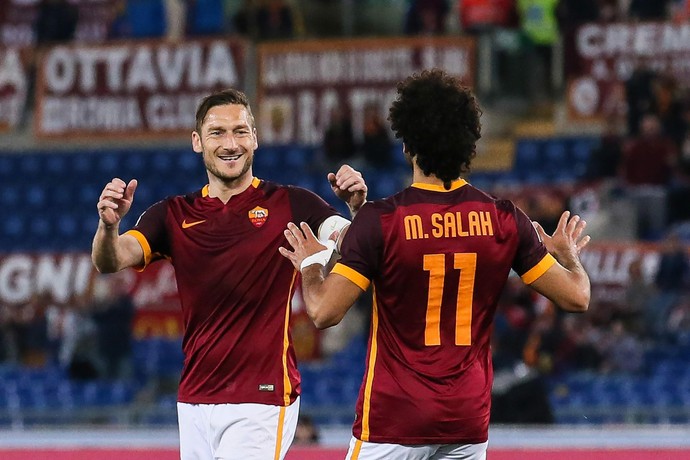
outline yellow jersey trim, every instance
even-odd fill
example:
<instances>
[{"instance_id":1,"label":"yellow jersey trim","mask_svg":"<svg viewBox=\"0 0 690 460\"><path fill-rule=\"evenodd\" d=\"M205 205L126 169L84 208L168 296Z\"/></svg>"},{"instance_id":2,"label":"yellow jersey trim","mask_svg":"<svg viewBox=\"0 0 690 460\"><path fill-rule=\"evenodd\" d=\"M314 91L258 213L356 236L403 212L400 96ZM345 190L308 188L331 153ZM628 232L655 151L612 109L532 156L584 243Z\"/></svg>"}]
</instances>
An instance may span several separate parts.
<instances>
[{"instance_id":1,"label":"yellow jersey trim","mask_svg":"<svg viewBox=\"0 0 690 460\"><path fill-rule=\"evenodd\" d=\"M291 302L294 292L295 283L297 276L297 271L294 270L289 290L290 294L286 303L283 337L283 344L282 361L284 376L284 405L286 406L290 405L290 397L292 390L292 388L288 371L287 361L287 357L290 344L289 337L289 328L291 309Z\"/></svg>"},{"instance_id":2,"label":"yellow jersey trim","mask_svg":"<svg viewBox=\"0 0 690 460\"><path fill-rule=\"evenodd\" d=\"M201 194L204 198L209 196L209 184L206 184L201 190ZM253 178L251 183L251 187L258 188L261 182L260 178L254 177Z\"/></svg>"},{"instance_id":3,"label":"yellow jersey trim","mask_svg":"<svg viewBox=\"0 0 690 460\"><path fill-rule=\"evenodd\" d=\"M133 236L137 240L141 247L143 251L144 255L144 261L143 265L133 267L139 271L143 271L148 265L152 259L152 252L149 244L146 238L142 233L137 230L129 230L123 234Z\"/></svg>"},{"instance_id":4,"label":"yellow jersey trim","mask_svg":"<svg viewBox=\"0 0 690 460\"><path fill-rule=\"evenodd\" d=\"M550 254L547 254L542 260L524 274L521 277L525 284L531 284L544 274L548 269L556 263L556 259Z\"/></svg>"},{"instance_id":5,"label":"yellow jersey trim","mask_svg":"<svg viewBox=\"0 0 690 460\"><path fill-rule=\"evenodd\" d=\"M280 460L281 457L282 445L283 429L286 411L286 407L280 407L279 413L279 417L276 436L276 443L274 456L274 460Z\"/></svg>"},{"instance_id":6,"label":"yellow jersey trim","mask_svg":"<svg viewBox=\"0 0 690 460\"><path fill-rule=\"evenodd\" d=\"M370 428L369 424L370 420L371 398L374 376L374 372L377 355L377 343L378 325L379 321L378 316L378 310L375 290L374 288L373 301L373 307L371 333L371 343L369 353L369 364L366 373L366 382L364 392L363 407L361 441L369 442Z\"/></svg>"},{"instance_id":7,"label":"yellow jersey trim","mask_svg":"<svg viewBox=\"0 0 690 460\"><path fill-rule=\"evenodd\" d=\"M353 269L347 266L340 263L336 263L331 272L338 274L346 278L355 284L359 287L364 291L368 289L370 282L370 280Z\"/></svg>"},{"instance_id":8,"label":"yellow jersey trim","mask_svg":"<svg viewBox=\"0 0 690 460\"><path fill-rule=\"evenodd\" d=\"M359 455L362 447L362 441L358 439L355 442L355 447L353 448L353 452L351 460L357 460L359 459Z\"/></svg>"},{"instance_id":9,"label":"yellow jersey trim","mask_svg":"<svg viewBox=\"0 0 690 460\"><path fill-rule=\"evenodd\" d=\"M468 183L463 179L459 179L451 183L451 187L447 190L441 185L422 183L417 182L412 184L411 187L417 188L419 189L432 191L443 192L448 192L456 190L462 187Z\"/></svg>"}]
</instances>

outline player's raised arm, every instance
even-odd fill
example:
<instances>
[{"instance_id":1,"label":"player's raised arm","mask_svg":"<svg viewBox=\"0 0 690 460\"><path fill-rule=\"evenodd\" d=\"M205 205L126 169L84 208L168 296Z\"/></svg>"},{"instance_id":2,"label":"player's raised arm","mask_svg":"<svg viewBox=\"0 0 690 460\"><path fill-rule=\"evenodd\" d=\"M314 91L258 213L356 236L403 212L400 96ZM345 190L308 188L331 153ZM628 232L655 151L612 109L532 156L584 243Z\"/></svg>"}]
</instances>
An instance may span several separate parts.
<instances>
[{"instance_id":1,"label":"player's raised arm","mask_svg":"<svg viewBox=\"0 0 690 460\"><path fill-rule=\"evenodd\" d=\"M329 173L327 177L332 189L336 196L347 204L353 219L361 207L366 202L367 190L368 190L362 174L348 165L342 165L336 173Z\"/></svg>"},{"instance_id":2,"label":"player's raised arm","mask_svg":"<svg viewBox=\"0 0 690 460\"><path fill-rule=\"evenodd\" d=\"M302 272L302 292L307 312L317 328L322 329L338 324L357 299L364 291L358 286L346 278L337 274L330 274L324 278L323 267L327 265L333 252L333 245L327 247L320 243L306 223L301 223L299 229L294 223L290 223L284 233L293 251L281 247L278 252L292 262L293 266Z\"/></svg>"},{"instance_id":3,"label":"player's raised arm","mask_svg":"<svg viewBox=\"0 0 690 460\"><path fill-rule=\"evenodd\" d=\"M130 208L133 201L134 193L138 183L134 178L127 184L119 178L115 178L104 187L97 205L100 220L92 244L92 262L100 273L112 273L125 268L142 264L144 260L143 250L135 238L129 235L119 235L119 224Z\"/></svg>"},{"instance_id":4,"label":"player's raised arm","mask_svg":"<svg viewBox=\"0 0 690 460\"><path fill-rule=\"evenodd\" d=\"M539 223L534 223L535 227L547 249L556 259L558 263L552 265L545 273L532 283L531 287L554 302L561 308L567 311L582 312L588 309L590 298L590 280L580 261L579 253L590 241L590 236L581 236L587 223L576 215L571 217L569 211L565 211L560 218L558 225L553 235L547 235Z\"/></svg>"}]
</instances>

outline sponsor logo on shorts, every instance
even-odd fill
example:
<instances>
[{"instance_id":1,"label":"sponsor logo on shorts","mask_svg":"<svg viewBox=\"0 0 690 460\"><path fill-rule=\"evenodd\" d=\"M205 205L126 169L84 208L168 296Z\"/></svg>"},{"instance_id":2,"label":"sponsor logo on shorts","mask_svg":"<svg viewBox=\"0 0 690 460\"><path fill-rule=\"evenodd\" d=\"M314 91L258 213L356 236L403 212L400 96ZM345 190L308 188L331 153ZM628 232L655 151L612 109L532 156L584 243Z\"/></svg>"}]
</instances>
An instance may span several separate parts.
<instances>
[{"instance_id":1,"label":"sponsor logo on shorts","mask_svg":"<svg viewBox=\"0 0 690 460\"><path fill-rule=\"evenodd\" d=\"M275 389L275 385L273 384L259 384L258 389L263 392L273 392Z\"/></svg>"}]
</instances>

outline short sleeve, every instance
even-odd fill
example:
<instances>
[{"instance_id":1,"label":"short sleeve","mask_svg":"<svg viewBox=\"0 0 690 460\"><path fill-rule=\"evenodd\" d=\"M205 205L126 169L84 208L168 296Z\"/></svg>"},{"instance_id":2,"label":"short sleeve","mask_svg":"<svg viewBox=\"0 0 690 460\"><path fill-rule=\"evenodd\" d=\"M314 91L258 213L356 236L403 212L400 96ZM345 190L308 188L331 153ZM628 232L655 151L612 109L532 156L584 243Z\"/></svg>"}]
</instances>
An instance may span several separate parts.
<instances>
[{"instance_id":1,"label":"short sleeve","mask_svg":"<svg viewBox=\"0 0 690 460\"><path fill-rule=\"evenodd\" d=\"M380 272L383 244L383 239L380 215L377 211L374 203L368 202L360 209L349 228L342 242L341 251L341 258L332 271L346 277L365 290L369 284Z\"/></svg>"},{"instance_id":2,"label":"short sleeve","mask_svg":"<svg viewBox=\"0 0 690 460\"><path fill-rule=\"evenodd\" d=\"M340 215L337 210L316 194L300 187L288 186L288 190L293 217L295 223L306 222L316 235L320 226L329 216Z\"/></svg>"},{"instance_id":3,"label":"short sleeve","mask_svg":"<svg viewBox=\"0 0 690 460\"><path fill-rule=\"evenodd\" d=\"M556 261L548 252L531 221L523 211L513 205L516 226L518 237L518 247L512 267L527 285L535 281L549 269Z\"/></svg>"},{"instance_id":4,"label":"short sleeve","mask_svg":"<svg viewBox=\"0 0 690 460\"><path fill-rule=\"evenodd\" d=\"M144 252L144 265L135 268L142 271L150 262L169 256L170 252L168 235L166 227L166 221L168 205L167 199L154 204L141 214L134 227L125 233L132 236L137 239Z\"/></svg>"}]
</instances>

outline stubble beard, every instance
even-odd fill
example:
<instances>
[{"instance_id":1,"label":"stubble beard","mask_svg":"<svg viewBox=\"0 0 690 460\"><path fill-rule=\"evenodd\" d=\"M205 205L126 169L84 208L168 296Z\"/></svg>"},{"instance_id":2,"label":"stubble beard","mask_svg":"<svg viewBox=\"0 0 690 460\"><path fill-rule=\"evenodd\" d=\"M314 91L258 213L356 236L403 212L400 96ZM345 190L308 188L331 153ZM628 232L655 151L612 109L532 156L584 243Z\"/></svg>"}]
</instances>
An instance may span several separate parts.
<instances>
[{"instance_id":1,"label":"stubble beard","mask_svg":"<svg viewBox=\"0 0 690 460\"><path fill-rule=\"evenodd\" d=\"M243 166L239 173L235 174L230 174L222 172L211 159L214 154L203 155L205 166L208 172L220 180L225 184L229 186L233 184L241 181L251 168L253 163L253 155L250 155L249 152L244 152L243 155L246 158Z\"/></svg>"}]
</instances>

